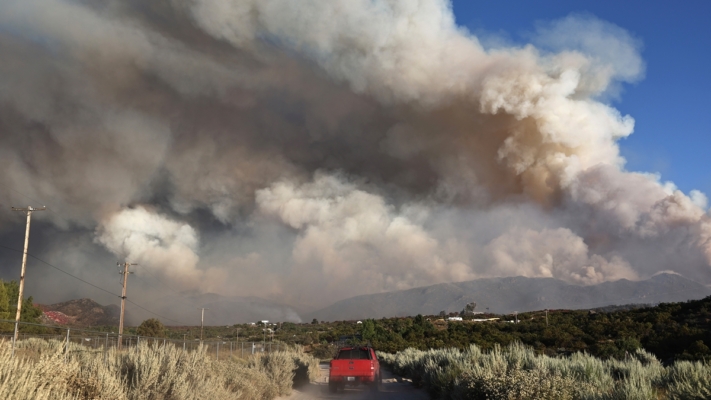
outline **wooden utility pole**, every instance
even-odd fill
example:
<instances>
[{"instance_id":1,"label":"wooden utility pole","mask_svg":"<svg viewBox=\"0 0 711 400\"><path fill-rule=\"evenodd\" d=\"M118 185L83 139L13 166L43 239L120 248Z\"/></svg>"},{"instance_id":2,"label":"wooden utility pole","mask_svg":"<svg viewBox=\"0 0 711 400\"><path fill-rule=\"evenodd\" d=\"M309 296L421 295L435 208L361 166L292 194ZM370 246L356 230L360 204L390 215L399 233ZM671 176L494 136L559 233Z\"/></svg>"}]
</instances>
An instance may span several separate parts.
<instances>
[{"instance_id":1,"label":"wooden utility pole","mask_svg":"<svg viewBox=\"0 0 711 400\"><path fill-rule=\"evenodd\" d=\"M548 309L545 310L546 322L546 326L548 326Z\"/></svg>"},{"instance_id":2,"label":"wooden utility pole","mask_svg":"<svg viewBox=\"0 0 711 400\"><path fill-rule=\"evenodd\" d=\"M210 308L199 308L202 310L201 313L201 323L200 338L200 342L202 345L203 338L203 334L204 316L204 311Z\"/></svg>"},{"instance_id":3,"label":"wooden utility pole","mask_svg":"<svg viewBox=\"0 0 711 400\"><path fill-rule=\"evenodd\" d=\"M133 263L125 262L123 263L117 263L118 266L123 266L123 271L119 273L123 274L123 280L121 302L121 307L119 328L118 339L118 349L121 350L122 346L122 338L124 322L125 305L127 286L127 280L128 274L133 273L129 271L129 266L134 266L139 264Z\"/></svg>"},{"instance_id":4,"label":"wooden utility pole","mask_svg":"<svg viewBox=\"0 0 711 400\"><path fill-rule=\"evenodd\" d=\"M16 314L16 319L13 340L13 346L18 337L19 322L20 320L24 288L24 283L26 267L28 244L30 230L31 214L35 211L42 211L46 209L46 207L34 208L29 206L26 208L18 208L12 207L12 211L18 211L25 212L27 216L25 237L23 251L21 273L19 283L19 291Z\"/></svg>"}]
</instances>

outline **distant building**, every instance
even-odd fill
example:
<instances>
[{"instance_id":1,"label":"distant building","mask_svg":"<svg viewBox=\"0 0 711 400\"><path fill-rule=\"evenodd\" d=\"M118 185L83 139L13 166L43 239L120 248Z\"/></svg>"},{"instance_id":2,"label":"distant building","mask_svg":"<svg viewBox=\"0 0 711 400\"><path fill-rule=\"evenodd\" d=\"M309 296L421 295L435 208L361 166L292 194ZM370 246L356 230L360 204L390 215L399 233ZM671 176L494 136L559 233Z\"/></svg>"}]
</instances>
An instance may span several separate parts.
<instances>
[{"instance_id":1,"label":"distant building","mask_svg":"<svg viewBox=\"0 0 711 400\"><path fill-rule=\"evenodd\" d=\"M448 317L447 321L461 321L464 319L461 317Z\"/></svg>"}]
</instances>

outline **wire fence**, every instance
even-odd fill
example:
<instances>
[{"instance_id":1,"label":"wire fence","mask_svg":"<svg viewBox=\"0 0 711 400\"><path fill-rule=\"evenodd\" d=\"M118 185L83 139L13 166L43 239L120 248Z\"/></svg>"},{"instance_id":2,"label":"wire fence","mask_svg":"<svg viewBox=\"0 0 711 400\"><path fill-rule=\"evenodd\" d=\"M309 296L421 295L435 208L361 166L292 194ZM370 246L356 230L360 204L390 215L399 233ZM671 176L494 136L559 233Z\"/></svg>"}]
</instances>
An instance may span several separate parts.
<instances>
[{"instance_id":1,"label":"wire fence","mask_svg":"<svg viewBox=\"0 0 711 400\"><path fill-rule=\"evenodd\" d=\"M120 348L125 349L137 346L141 343L156 344L164 346L173 346L188 351L203 351L219 359L229 357L240 357L244 358L254 354L287 350L289 346L284 343L276 341L248 341L213 339L205 340L171 339L173 338L143 336L125 333L120 336L121 344ZM25 322L19 322L20 325L46 328L50 333L35 333L19 332L17 342L33 338L43 340L57 340L69 343L74 343L89 351L96 352L101 351L105 352L110 349L119 347L119 335L115 332L105 332L76 328ZM13 333L0 333L0 342L5 341L12 342L14 354L16 346ZM0 319L0 323L15 323L15 321Z\"/></svg>"}]
</instances>

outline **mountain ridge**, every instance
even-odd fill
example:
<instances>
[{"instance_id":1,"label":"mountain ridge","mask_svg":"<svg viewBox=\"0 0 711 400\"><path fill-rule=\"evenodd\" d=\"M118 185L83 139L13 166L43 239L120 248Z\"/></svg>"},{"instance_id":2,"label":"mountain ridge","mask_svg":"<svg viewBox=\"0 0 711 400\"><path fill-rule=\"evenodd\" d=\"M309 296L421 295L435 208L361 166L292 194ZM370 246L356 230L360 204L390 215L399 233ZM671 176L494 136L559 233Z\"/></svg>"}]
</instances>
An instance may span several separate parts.
<instances>
[{"instance_id":1,"label":"mountain ridge","mask_svg":"<svg viewBox=\"0 0 711 400\"><path fill-rule=\"evenodd\" d=\"M88 326L113 325L119 325L120 306L112 304L104 306L88 298L82 298L80 299L75 299L49 305L36 304L43 311L43 315L39 318L45 323L65 325Z\"/></svg>"},{"instance_id":2,"label":"mountain ridge","mask_svg":"<svg viewBox=\"0 0 711 400\"><path fill-rule=\"evenodd\" d=\"M458 312L468 303L475 302L480 306L477 310L500 314L548 309L584 309L616 304L673 302L702 298L711 294L711 288L685 278L677 274L662 273L641 281L632 281L624 279L587 286L574 285L552 278L535 278L519 277L485 278L470 281L443 283L404 290L357 296L338 301L329 306L303 315L304 320L315 318L319 320L344 320L406 316L419 314L430 315L437 314L441 311Z\"/></svg>"}]
</instances>

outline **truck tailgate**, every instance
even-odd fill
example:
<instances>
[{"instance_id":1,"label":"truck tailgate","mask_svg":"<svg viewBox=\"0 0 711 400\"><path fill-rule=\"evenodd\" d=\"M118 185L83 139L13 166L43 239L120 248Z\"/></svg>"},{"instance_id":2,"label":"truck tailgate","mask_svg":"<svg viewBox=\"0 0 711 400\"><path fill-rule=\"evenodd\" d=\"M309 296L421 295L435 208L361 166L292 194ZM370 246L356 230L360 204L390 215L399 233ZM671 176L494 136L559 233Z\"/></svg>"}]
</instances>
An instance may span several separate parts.
<instances>
[{"instance_id":1,"label":"truck tailgate","mask_svg":"<svg viewBox=\"0 0 711 400\"><path fill-rule=\"evenodd\" d=\"M342 360L332 360L331 365L330 376L334 377L341 376L349 376L353 377L358 376L372 376L374 372L374 367L371 360L351 360L346 359Z\"/></svg>"}]
</instances>

